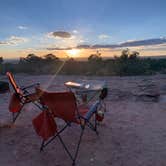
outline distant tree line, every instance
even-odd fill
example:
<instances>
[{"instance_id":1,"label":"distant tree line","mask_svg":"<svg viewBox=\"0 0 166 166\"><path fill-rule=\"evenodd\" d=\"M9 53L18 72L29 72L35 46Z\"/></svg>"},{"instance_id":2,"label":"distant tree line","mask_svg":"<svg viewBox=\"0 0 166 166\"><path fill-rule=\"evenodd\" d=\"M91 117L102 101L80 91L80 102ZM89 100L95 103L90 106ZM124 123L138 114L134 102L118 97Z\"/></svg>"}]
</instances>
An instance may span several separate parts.
<instances>
[{"instance_id":1,"label":"distant tree line","mask_svg":"<svg viewBox=\"0 0 166 166\"><path fill-rule=\"evenodd\" d=\"M153 74L160 73L166 74L166 58L140 58L139 53L139 52L134 51L132 52L128 49L124 49L126 50L123 50L120 56L116 56L110 59L102 59L101 55L98 51L94 54L92 54L88 57L87 61L78 61L72 58L71 58L67 60L62 60L60 59L56 56L52 54L48 54L42 57L40 57L34 54L30 54L28 55L24 58L20 58L18 63L17 64L9 63L4 63L4 61L2 57L0 57L0 74L4 74L8 71L15 73L41 74L54 74L58 72L59 74L70 75L105 75L105 76L109 75L116 76L116 75L120 76L143 75L149 75Z\"/></svg>"}]
</instances>

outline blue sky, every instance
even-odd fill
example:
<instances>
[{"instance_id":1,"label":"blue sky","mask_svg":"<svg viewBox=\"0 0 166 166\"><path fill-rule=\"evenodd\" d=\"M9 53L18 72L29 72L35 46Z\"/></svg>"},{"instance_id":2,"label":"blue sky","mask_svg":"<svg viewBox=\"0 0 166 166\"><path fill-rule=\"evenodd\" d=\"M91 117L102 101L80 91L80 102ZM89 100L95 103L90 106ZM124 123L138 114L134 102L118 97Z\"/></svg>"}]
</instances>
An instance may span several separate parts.
<instances>
[{"instance_id":1,"label":"blue sky","mask_svg":"<svg viewBox=\"0 0 166 166\"><path fill-rule=\"evenodd\" d=\"M39 49L45 44L53 44L57 42L51 39L42 41L45 35L51 32L61 31L65 31L75 35L75 39L78 38L80 42L75 41L75 44L89 43L90 44L108 44L117 43L130 40L137 40L153 38L158 38L166 35L166 0L46 0L3 0L0 5L0 51L7 49L16 50L30 48L34 47ZM16 41L21 40L15 46L11 46L12 44L5 45L5 41L11 41L11 37L13 42L16 37ZM61 42L58 40L58 47ZM64 41L62 41L63 46Z\"/></svg>"}]
</instances>

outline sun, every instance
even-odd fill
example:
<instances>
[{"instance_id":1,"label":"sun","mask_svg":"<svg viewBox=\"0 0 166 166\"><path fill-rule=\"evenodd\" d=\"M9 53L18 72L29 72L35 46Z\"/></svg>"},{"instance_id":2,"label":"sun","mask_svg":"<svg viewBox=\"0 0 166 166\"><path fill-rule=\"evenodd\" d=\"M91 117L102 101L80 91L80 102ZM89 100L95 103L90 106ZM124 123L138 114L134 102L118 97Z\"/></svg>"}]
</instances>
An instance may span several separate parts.
<instances>
[{"instance_id":1,"label":"sun","mask_svg":"<svg viewBox=\"0 0 166 166\"><path fill-rule=\"evenodd\" d=\"M68 50L66 51L69 56L74 57L79 57L80 50L76 49L70 49L72 50Z\"/></svg>"}]
</instances>

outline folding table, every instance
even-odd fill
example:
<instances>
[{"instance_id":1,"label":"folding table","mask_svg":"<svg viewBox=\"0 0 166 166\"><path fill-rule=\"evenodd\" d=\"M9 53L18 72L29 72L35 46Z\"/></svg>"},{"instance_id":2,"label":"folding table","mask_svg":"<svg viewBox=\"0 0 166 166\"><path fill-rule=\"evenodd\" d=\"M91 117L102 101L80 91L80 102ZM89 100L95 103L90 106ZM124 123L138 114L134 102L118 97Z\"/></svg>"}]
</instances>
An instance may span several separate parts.
<instances>
[{"instance_id":1,"label":"folding table","mask_svg":"<svg viewBox=\"0 0 166 166\"><path fill-rule=\"evenodd\" d=\"M105 81L91 80L82 80L84 81L79 81L75 82L71 81L66 82L65 85L70 91L74 92L76 97L77 97L77 100L79 104L88 104L92 101L98 100L103 90L107 91L106 81L105 83Z\"/></svg>"}]
</instances>

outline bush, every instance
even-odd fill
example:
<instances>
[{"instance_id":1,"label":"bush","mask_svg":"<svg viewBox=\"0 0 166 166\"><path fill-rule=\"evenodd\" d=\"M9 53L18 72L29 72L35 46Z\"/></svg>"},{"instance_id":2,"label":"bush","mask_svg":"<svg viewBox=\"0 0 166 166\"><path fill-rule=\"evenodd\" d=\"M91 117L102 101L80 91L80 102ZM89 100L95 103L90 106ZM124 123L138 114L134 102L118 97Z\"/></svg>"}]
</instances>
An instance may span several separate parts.
<instances>
[{"instance_id":1,"label":"bush","mask_svg":"<svg viewBox=\"0 0 166 166\"><path fill-rule=\"evenodd\" d=\"M39 74L54 74L58 72L59 74L74 75L118 75L122 76L141 75L149 75L157 73L166 73L166 59L158 59L144 58L140 58L138 52L131 52L127 49L122 51L121 56L117 57L117 56L111 59L103 60L100 53L97 50L96 54L91 54L88 59L88 61L77 61L72 58L68 60L65 62L61 60L54 55L52 54L48 54L43 57L36 56L35 54L31 54L27 55L28 56L24 58L20 58L19 64L3 63L2 65L3 59L3 57L0 64L0 73L5 74L7 70L13 72L17 73L22 72L20 73Z\"/></svg>"}]
</instances>

